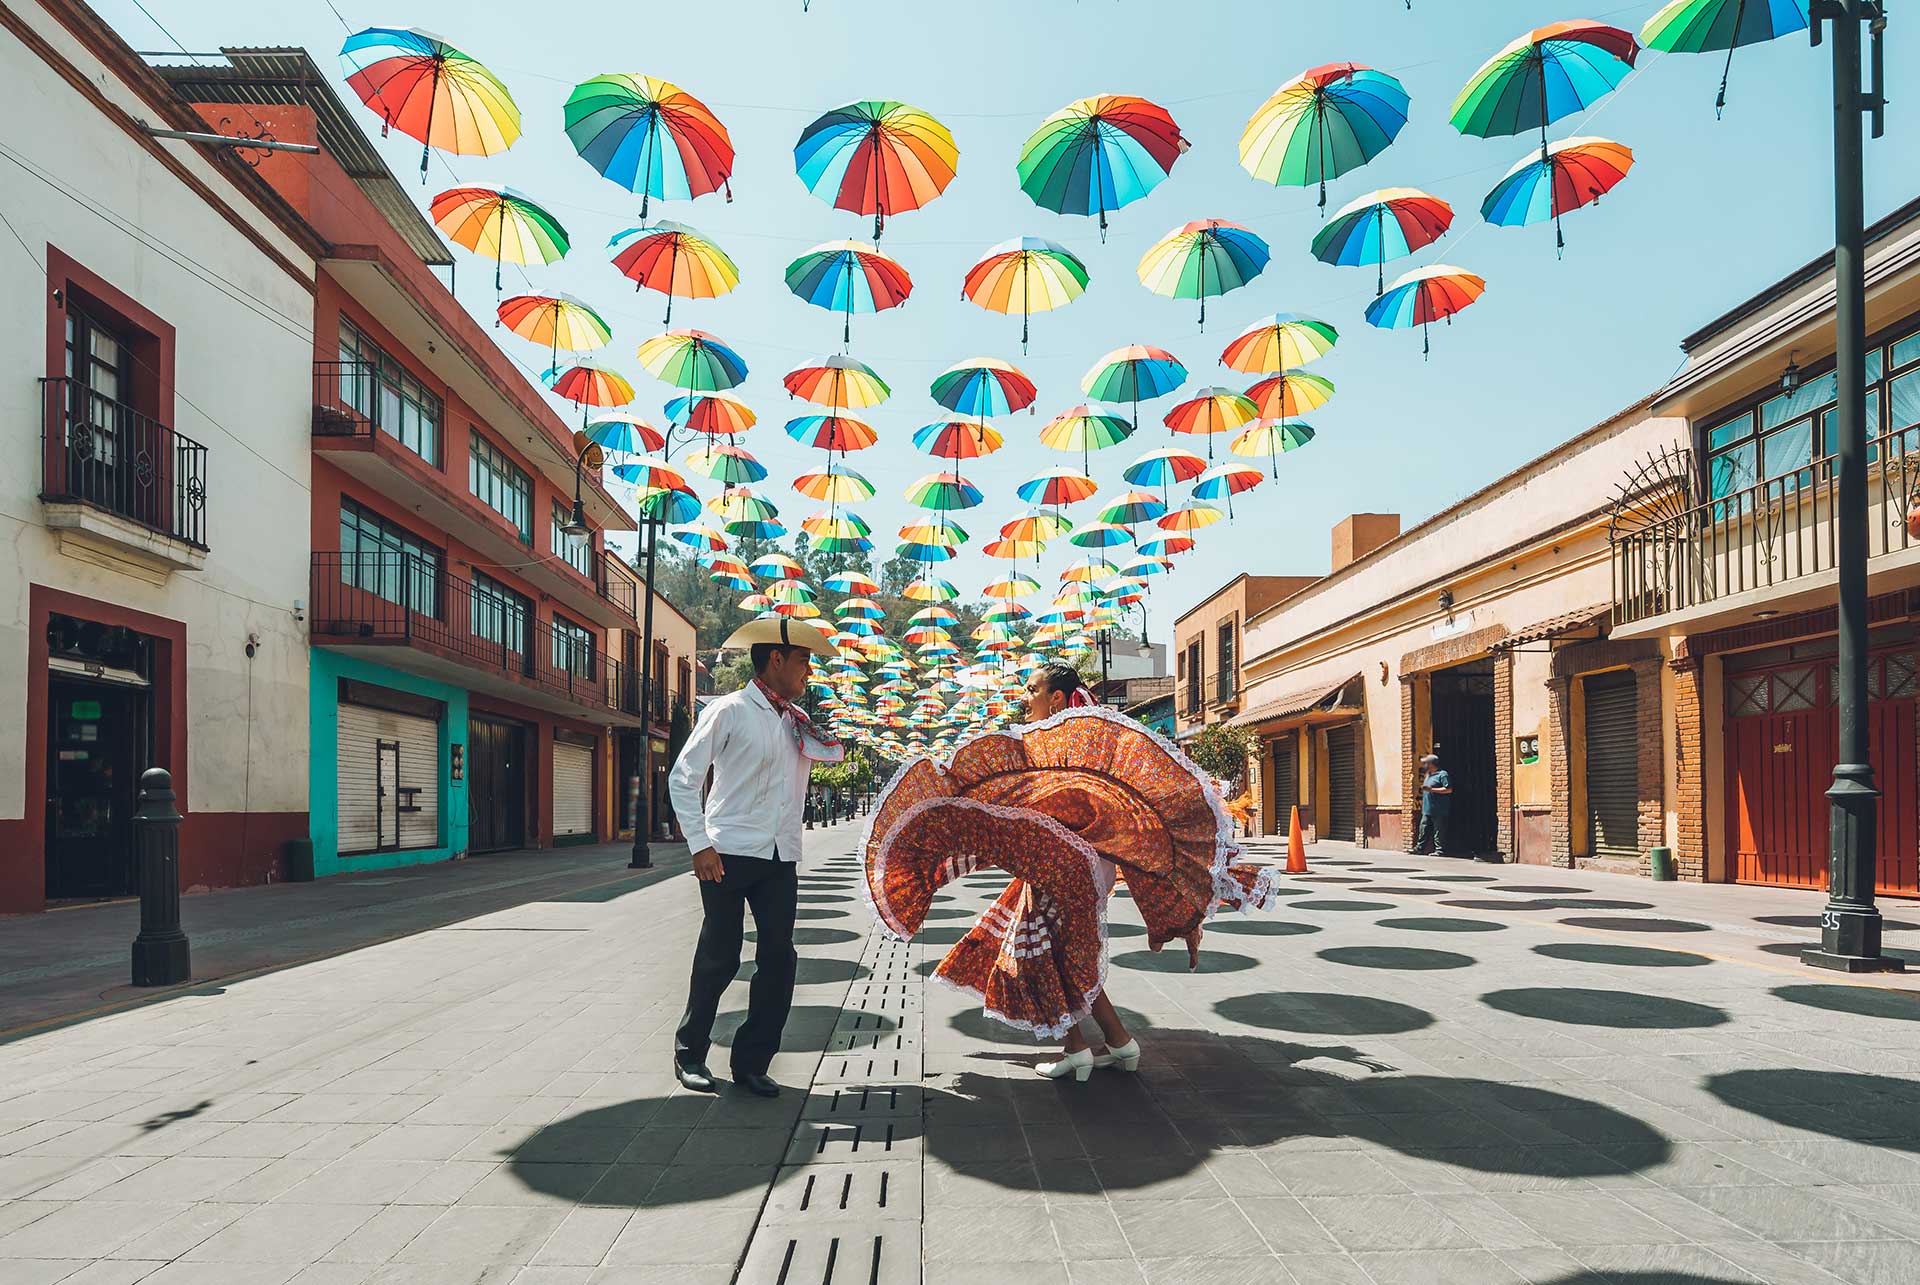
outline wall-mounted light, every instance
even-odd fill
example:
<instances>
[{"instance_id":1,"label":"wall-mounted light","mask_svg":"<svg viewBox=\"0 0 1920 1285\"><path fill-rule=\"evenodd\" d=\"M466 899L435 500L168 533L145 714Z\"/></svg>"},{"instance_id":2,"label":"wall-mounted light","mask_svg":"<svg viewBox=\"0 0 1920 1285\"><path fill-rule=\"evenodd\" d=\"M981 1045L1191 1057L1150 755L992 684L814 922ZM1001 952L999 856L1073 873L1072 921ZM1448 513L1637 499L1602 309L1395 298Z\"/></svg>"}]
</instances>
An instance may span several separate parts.
<instances>
[{"instance_id":1,"label":"wall-mounted light","mask_svg":"<svg viewBox=\"0 0 1920 1285\"><path fill-rule=\"evenodd\" d=\"M293 602L291 612L293 620L297 623L305 621L306 605L304 599L296 598Z\"/></svg>"},{"instance_id":2,"label":"wall-mounted light","mask_svg":"<svg viewBox=\"0 0 1920 1285\"><path fill-rule=\"evenodd\" d=\"M564 534L575 539L585 538L590 531L581 499L577 495L572 504L571 513L561 529Z\"/></svg>"},{"instance_id":3,"label":"wall-mounted light","mask_svg":"<svg viewBox=\"0 0 1920 1285\"><path fill-rule=\"evenodd\" d=\"M1455 597L1449 588L1442 588L1437 597L1437 602L1441 610L1451 616L1455 601Z\"/></svg>"},{"instance_id":4,"label":"wall-mounted light","mask_svg":"<svg viewBox=\"0 0 1920 1285\"><path fill-rule=\"evenodd\" d=\"M1763 609L1753 612L1756 619L1769 619L1775 617L1780 613L1776 610L1770 609Z\"/></svg>"},{"instance_id":5,"label":"wall-mounted light","mask_svg":"<svg viewBox=\"0 0 1920 1285\"><path fill-rule=\"evenodd\" d=\"M1797 350L1790 353L1789 360L1782 373L1780 381L1780 385L1782 392L1790 396L1798 391L1802 383L1802 370L1795 359Z\"/></svg>"}]
</instances>

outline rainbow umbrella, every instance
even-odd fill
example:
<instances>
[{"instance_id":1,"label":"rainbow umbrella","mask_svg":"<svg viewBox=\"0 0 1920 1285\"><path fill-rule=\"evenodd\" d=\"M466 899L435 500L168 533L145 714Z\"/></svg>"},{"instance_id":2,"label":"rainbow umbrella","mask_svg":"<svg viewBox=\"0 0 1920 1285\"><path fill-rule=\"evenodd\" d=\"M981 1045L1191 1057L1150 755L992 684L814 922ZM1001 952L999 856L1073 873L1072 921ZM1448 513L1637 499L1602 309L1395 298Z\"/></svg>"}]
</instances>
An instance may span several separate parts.
<instances>
[{"instance_id":1,"label":"rainbow umbrella","mask_svg":"<svg viewBox=\"0 0 1920 1285\"><path fill-rule=\"evenodd\" d=\"M700 515L699 500L688 490L669 488L652 490L643 490L636 494L635 506L638 516L649 521L664 524L685 523Z\"/></svg>"},{"instance_id":2,"label":"rainbow umbrella","mask_svg":"<svg viewBox=\"0 0 1920 1285\"><path fill-rule=\"evenodd\" d=\"M1108 228L1107 214L1149 194L1168 174L1176 159L1190 146L1171 116L1161 107L1137 96L1104 95L1077 100L1049 116L1025 142L1017 167L1022 189L1040 206L1064 214L1097 215L1102 241Z\"/></svg>"},{"instance_id":3,"label":"rainbow umbrella","mask_svg":"<svg viewBox=\"0 0 1920 1285\"><path fill-rule=\"evenodd\" d=\"M1150 401L1173 391L1187 378L1186 368L1167 351L1151 346L1135 344L1116 349L1098 360L1082 378L1081 387L1088 396L1099 401L1131 403L1133 410L1133 427L1138 427L1138 403Z\"/></svg>"},{"instance_id":4,"label":"rainbow umbrella","mask_svg":"<svg viewBox=\"0 0 1920 1285\"><path fill-rule=\"evenodd\" d=\"M906 489L905 496L908 502L920 508L945 512L974 508L982 502L983 496L979 489L954 472L927 475Z\"/></svg>"},{"instance_id":5,"label":"rainbow umbrella","mask_svg":"<svg viewBox=\"0 0 1920 1285\"><path fill-rule=\"evenodd\" d=\"M912 601L943 602L953 601L959 597L959 591L951 583L941 579L922 576L911 581L902 588L902 596Z\"/></svg>"},{"instance_id":6,"label":"rainbow umbrella","mask_svg":"<svg viewBox=\"0 0 1920 1285\"><path fill-rule=\"evenodd\" d=\"M1033 614L1030 608L1010 599L995 602L981 613L981 619L989 621L1013 622L1030 618Z\"/></svg>"},{"instance_id":7,"label":"rainbow umbrella","mask_svg":"<svg viewBox=\"0 0 1920 1285\"><path fill-rule=\"evenodd\" d=\"M875 239L882 237L886 216L920 208L942 193L955 176L959 151L950 132L938 120L921 110L898 102L867 100L836 108L805 127L794 149L796 172L811 192L839 209L873 216Z\"/></svg>"},{"instance_id":8,"label":"rainbow umbrella","mask_svg":"<svg viewBox=\"0 0 1920 1285\"><path fill-rule=\"evenodd\" d=\"M1138 578L1144 578L1167 573L1173 569L1171 559L1163 555L1155 555L1142 553L1130 558L1120 565L1122 574Z\"/></svg>"},{"instance_id":9,"label":"rainbow umbrella","mask_svg":"<svg viewBox=\"0 0 1920 1285\"><path fill-rule=\"evenodd\" d=\"M679 395L665 403L664 410L671 424L712 436L734 436L744 433L757 422L757 414L734 395L724 392Z\"/></svg>"},{"instance_id":10,"label":"rainbow umbrella","mask_svg":"<svg viewBox=\"0 0 1920 1285\"><path fill-rule=\"evenodd\" d=\"M770 577L777 580L788 579L797 579L805 575L805 568L796 560L787 554L775 552L763 556L748 565L753 574Z\"/></svg>"},{"instance_id":11,"label":"rainbow umbrella","mask_svg":"<svg viewBox=\"0 0 1920 1285\"><path fill-rule=\"evenodd\" d=\"M851 240L825 243L791 261L784 276L791 292L808 304L843 313L843 342L850 342L850 321L854 312L873 313L903 304L912 291L911 278L903 267L871 245Z\"/></svg>"},{"instance_id":12,"label":"rainbow umbrella","mask_svg":"<svg viewBox=\"0 0 1920 1285\"><path fill-rule=\"evenodd\" d=\"M933 379L929 391L936 402L956 414L983 418L1031 408L1038 392L1031 378L1010 363L990 357L977 357L954 364Z\"/></svg>"},{"instance_id":13,"label":"rainbow umbrella","mask_svg":"<svg viewBox=\"0 0 1920 1285\"><path fill-rule=\"evenodd\" d=\"M673 298L710 299L731 292L739 283L739 269L718 245L694 229L678 223L660 221L617 232L607 244L612 264L639 288L651 289L668 297L664 324L670 325Z\"/></svg>"},{"instance_id":14,"label":"rainbow umbrella","mask_svg":"<svg viewBox=\"0 0 1920 1285\"><path fill-rule=\"evenodd\" d=\"M1672 53L1701 53L1725 50L1727 57L1715 106L1717 118L1724 110L1733 53L1737 47L1764 42L1807 28L1809 20L1809 0L1672 0L1644 23L1639 38L1645 47Z\"/></svg>"},{"instance_id":15,"label":"rainbow umbrella","mask_svg":"<svg viewBox=\"0 0 1920 1285\"><path fill-rule=\"evenodd\" d=\"M1403 257L1435 241L1450 228L1454 215L1449 203L1415 188L1385 188L1362 196L1341 208L1313 239L1312 252L1318 260L1336 266L1359 266L1372 261L1377 267L1377 295L1384 291L1384 261Z\"/></svg>"},{"instance_id":16,"label":"rainbow umbrella","mask_svg":"<svg viewBox=\"0 0 1920 1285\"><path fill-rule=\"evenodd\" d=\"M1060 466L1043 470L1019 485L1015 490L1020 498L1032 504L1065 505L1083 501L1097 492L1097 483L1089 476Z\"/></svg>"},{"instance_id":17,"label":"rainbow umbrella","mask_svg":"<svg viewBox=\"0 0 1920 1285\"><path fill-rule=\"evenodd\" d=\"M1073 529L1067 536L1069 542L1079 547L1105 548L1132 543L1134 538L1133 533L1124 525L1098 520L1083 523Z\"/></svg>"},{"instance_id":18,"label":"rainbow umbrella","mask_svg":"<svg viewBox=\"0 0 1920 1285\"><path fill-rule=\"evenodd\" d=\"M706 502L706 509L724 522L743 521L763 521L777 517L778 507L746 487L742 486L723 491Z\"/></svg>"},{"instance_id":19,"label":"rainbow umbrella","mask_svg":"<svg viewBox=\"0 0 1920 1285\"><path fill-rule=\"evenodd\" d=\"M1124 479L1133 486L1166 486L1171 483L1183 483L1193 479L1207 469L1207 462L1195 453L1176 447L1167 447L1146 453L1132 462L1123 473Z\"/></svg>"},{"instance_id":20,"label":"rainbow umbrella","mask_svg":"<svg viewBox=\"0 0 1920 1285\"><path fill-rule=\"evenodd\" d=\"M571 246L565 228L551 214L530 199L511 189L473 186L448 189L434 196L428 212L435 226L461 247L496 261L495 294L501 290L501 267L507 260L523 265L546 265L560 260Z\"/></svg>"},{"instance_id":21,"label":"rainbow umbrella","mask_svg":"<svg viewBox=\"0 0 1920 1285\"><path fill-rule=\"evenodd\" d=\"M690 200L723 188L731 202L729 182L735 158L729 131L702 101L669 82L638 74L608 74L575 85L564 106L564 129L579 155L604 177L642 196L641 219L646 219L650 198Z\"/></svg>"},{"instance_id":22,"label":"rainbow umbrella","mask_svg":"<svg viewBox=\"0 0 1920 1285\"><path fill-rule=\"evenodd\" d=\"M852 597L835 606L834 611L836 615L844 617L854 617L873 620L885 619L886 608L866 597Z\"/></svg>"},{"instance_id":23,"label":"rainbow umbrella","mask_svg":"<svg viewBox=\"0 0 1920 1285\"><path fill-rule=\"evenodd\" d=\"M1319 206L1324 212L1327 181L1368 162L1392 142L1407 121L1409 97L1398 79L1370 67L1349 62L1323 65L1304 72L1282 85L1250 118L1240 139L1240 165L1255 178L1277 185L1319 186Z\"/></svg>"},{"instance_id":24,"label":"rainbow umbrella","mask_svg":"<svg viewBox=\"0 0 1920 1285\"><path fill-rule=\"evenodd\" d=\"M383 138L394 128L423 143L420 170L424 184L431 148L462 155L491 155L507 149L521 133L519 109L503 83L477 60L438 37L420 30L374 27L354 33L344 43L339 56L347 82L364 103L381 115Z\"/></svg>"},{"instance_id":25,"label":"rainbow umbrella","mask_svg":"<svg viewBox=\"0 0 1920 1285\"><path fill-rule=\"evenodd\" d=\"M1037 559L1044 550L1044 542L1039 540L1014 539L1004 537L984 544L980 549L983 554L990 557L1007 560L1018 561L1030 558Z\"/></svg>"},{"instance_id":26,"label":"rainbow umbrella","mask_svg":"<svg viewBox=\"0 0 1920 1285\"><path fill-rule=\"evenodd\" d=\"M611 470L619 479L644 491L671 490L692 493L692 489L681 472L677 468L663 460L651 458L643 458L613 465Z\"/></svg>"},{"instance_id":27,"label":"rainbow umbrella","mask_svg":"<svg viewBox=\"0 0 1920 1285\"><path fill-rule=\"evenodd\" d=\"M1003 436L988 424L963 421L936 421L915 431L912 439L914 447L927 454L957 461L966 458L978 458L1000 450L1004 444Z\"/></svg>"},{"instance_id":28,"label":"rainbow umbrella","mask_svg":"<svg viewBox=\"0 0 1920 1285\"><path fill-rule=\"evenodd\" d=\"M801 620L806 620L818 617L822 614L817 606L810 602L782 601L776 599L771 609L775 614Z\"/></svg>"},{"instance_id":29,"label":"rainbow umbrella","mask_svg":"<svg viewBox=\"0 0 1920 1285\"><path fill-rule=\"evenodd\" d=\"M1099 519L1104 522L1129 525L1154 519L1166 512L1168 508L1167 502L1145 491L1129 491L1118 497L1098 514Z\"/></svg>"},{"instance_id":30,"label":"rainbow umbrella","mask_svg":"<svg viewBox=\"0 0 1920 1285\"><path fill-rule=\"evenodd\" d=\"M744 574L734 571L732 567L712 566L708 573L708 580L731 591L744 592L753 590L754 586L753 581Z\"/></svg>"},{"instance_id":31,"label":"rainbow umbrella","mask_svg":"<svg viewBox=\"0 0 1920 1285\"><path fill-rule=\"evenodd\" d=\"M831 510L827 512L809 515L801 524L801 529L814 538L836 535L847 536L865 536L871 534L871 528L864 518L852 511Z\"/></svg>"},{"instance_id":32,"label":"rainbow umbrella","mask_svg":"<svg viewBox=\"0 0 1920 1285\"><path fill-rule=\"evenodd\" d=\"M1221 364L1244 373L1262 374L1288 370L1311 362L1331 350L1338 341L1338 332L1332 325L1318 319L1290 314L1275 314L1252 323L1227 345L1221 356Z\"/></svg>"},{"instance_id":33,"label":"rainbow umbrella","mask_svg":"<svg viewBox=\"0 0 1920 1285\"><path fill-rule=\"evenodd\" d=\"M1256 418L1284 420L1292 419L1315 410L1329 401L1336 390L1332 381L1322 376L1296 371L1284 371L1255 383L1245 394L1256 405Z\"/></svg>"},{"instance_id":34,"label":"rainbow umbrella","mask_svg":"<svg viewBox=\"0 0 1920 1285\"><path fill-rule=\"evenodd\" d=\"M746 378L747 366L737 353L711 334L697 329L668 330L643 341L638 348L638 358L648 372L664 382L692 392L714 392L734 388Z\"/></svg>"},{"instance_id":35,"label":"rainbow umbrella","mask_svg":"<svg viewBox=\"0 0 1920 1285\"><path fill-rule=\"evenodd\" d=\"M1177 405L1164 416L1164 421L1175 434L1199 435L1206 438L1209 460L1213 450L1212 436L1219 433L1236 431L1259 416L1258 408L1249 396L1231 388L1208 387L1198 390L1195 396Z\"/></svg>"},{"instance_id":36,"label":"rainbow umbrella","mask_svg":"<svg viewBox=\"0 0 1920 1285\"><path fill-rule=\"evenodd\" d=\"M1191 551L1197 544L1190 536L1180 535L1170 535L1153 540L1143 542L1138 546L1142 554L1158 558L1169 558Z\"/></svg>"},{"instance_id":37,"label":"rainbow umbrella","mask_svg":"<svg viewBox=\"0 0 1920 1285\"><path fill-rule=\"evenodd\" d=\"M776 602L811 602L817 599L817 592L802 581L791 577L776 580L767 586L766 593Z\"/></svg>"},{"instance_id":38,"label":"rainbow umbrella","mask_svg":"<svg viewBox=\"0 0 1920 1285\"><path fill-rule=\"evenodd\" d=\"M1050 540L1070 529L1072 523L1057 511L1033 510L1010 519L998 529L1004 539L1037 542ZM1043 478L1052 476L1052 471L1038 475ZM1077 478L1082 475L1066 475Z\"/></svg>"},{"instance_id":39,"label":"rainbow umbrella","mask_svg":"<svg viewBox=\"0 0 1920 1285\"><path fill-rule=\"evenodd\" d=\"M1262 420L1251 426L1234 439L1230 446L1233 453L1245 457L1269 456L1271 475L1277 479L1277 455L1285 451L1297 449L1314 439L1316 433L1311 425L1297 421L1281 422Z\"/></svg>"},{"instance_id":40,"label":"rainbow umbrella","mask_svg":"<svg viewBox=\"0 0 1920 1285\"><path fill-rule=\"evenodd\" d=\"M793 487L797 492L809 498L834 504L861 502L872 497L876 490L868 479L859 473L842 465L831 465L823 470L802 475L794 479Z\"/></svg>"},{"instance_id":41,"label":"rainbow umbrella","mask_svg":"<svg viewBox=\"0 0 1920 1285\"><path fill-rule=\"evenodd\" d=\"M603 448L633 454L648 454L665 450L665 437L656 428L639 417L628 412L613 411L593 418L585 426L584 431L588 439Z\"/></svg>"},{"instance_id":42,"label":"rainbow umbrella","mask_svg":"<svg viewBox=\"0 0 1920 1285\"><path fill-rule=\"evenodd\" d=\"M1136 270L1141 283L1154 293L1174 299L1198 299L1200 328L1204 330L1206 300L1246 285L1263 271L1271 256L1267 244L1250 229L1223 219L1206 219L1187 223L1173 230L1145 251Z\"/></svg>"},{"instance_id":43,"label":"rainbow umbrella","mask_svg":"<svg viewBox=\"0 0 1920 1285\"><path fill-rule=\"evenodd\" d=\"M1063 411L1042 428L1039 434L1041 444L1055 450L1068 451L1079 449L1083 457L1083 471L1087 470L1091 449L1110 447L1126 439L1134 430L1134 426L1125 419L1095 411L1091 406L1082 404Z\"/></svg>"},{"instance_id":44,"label":"rainbow umbrella","mask_svg":"<svg viewBox=\"0 0 1920 1285\"><path fill-rule=\"evenodd\" d=\"M768 470L750 453L741 447L722 444L689 455L686 459L686 466L701 475L728 485L758 482L768 477Z\"/></svg>"},{"instance_id":45,"label":"rainbow umbrella","mask_svg":"<svg viewBox=\"0 0 1920 1285\"><path fill-rule=\"evenodd\" d=\"M1210 468L1196 479L1192 492L1194 498L1208 501L1223 500L1227 503L1228 516L1232 517L1232 496L1256 488L1266 478L1258 469L1230 462L1226 462Z\"/></svg>"},{"instance_id":46,"label":"rainbow umbrella","mask_svg":"<svg viewBox=\"0 0 1920 1285\"><path fill-rule=\"evenodd\" d=\"M1561 224L1562 214L1596 202L1623 179L1634 163L1631 148L1599 137L1570 137L1551 144L1543 157L1527 157L1513 167L1488 194L1481 207L1484 219L1497 226L1524 226L1551 217L1555 226L1557 256L1565 250Z\"/></svg>"},{"instance_id":47,"label":"rainbow umbrella","mask_svg":"<svg viewBox=\"0 0 1920 1285\"><path fill-rule=\"evenodd\" d=\"M1452 266L1440 264L1414 270L1397 279L1392 287L1368 306L1364 315L1369 324L1382 328L1402 328L1417 325L1423 329L1423 357L1430 349L1426 331L1433 320L1446 320L1478 299L1485 289L1484 278Z\"/></svg>"},{"instance_id":48,"label":"rainbow umbrella","mask_svg":"<svg viewBox=\"0 0 1920 1285\"><path fill-rule=\"evenodd\" d=\"M982 588L981 593L986 597L1007 600L1015 599L1038 591L1041 586L1038 580L1024 575L1013 574L994 581Z\"/></svg>"},{"instance_id":49,"label":"rainbow umbrella","mask_svg":"<svg viewBox=\"0 0 1920 1285\"><path fill-rule=\"evenodd\" d=\"M829 577L823 582L826 588L834 592L864 596L880 593L879 585L870 578L858 572L840 572Z\"/></svg>"},{"instance_id":50,"label":"rainbow umbrella","mask_svg":"<svg viewBox=\"0 0 1920 1285\"><path fill-rule=\"evenodd\" d=\"M1631 32L1590 20L1571 20L1536 28L1513 41L1475 72L1456 97L1449 119L1460 133L1486 138L1514 135L1538 128L1545 157L1548 125L1572 113L1584 110L1617 87L1633 69L1639 46Z\"/></svg>"},{"instance_id":51,"label":"rainbow umbrella","mask_svg":"<svg viewBox=\"0 0 1920 1285\"><path fill-rule=\"evenodd\" d=\"M695 524L687 526L669 533L671 538L696 550L717 551L729 548L729 543L724 534L710 527Z\"/></svg>"},{"instance_id":52,"label":"rainbow umbrella","mask_svg":"<svg viewBox=\"0 0 1920 1285\"><path fill-rule=\"evenodd\" d=\"M890 397L891 389L879 375L859 360L846 355L827 356L814 364L796 368L784 377L783 384L790 395L837 410L845 408L862 409L878 405Z\"/></svg>"},{"instance_id":53,"label":"rainbow umbrella","mask_svg":"<svg viewBox=\"0 0 1920 1285\"><path fill-rule=\"evenodd\" d=\"M844 453L868 448L878 440L875 431L864 422L850 416L810 414L789 420L784 429L790 438L807 446L827 451Z\"/></svg>"},{"instance_id":54,"label":"rainbow umbrella","mask_svg":"<svg viewBox=\"0 0 1920 1285\"><path fill-rule=\"evenodd\" d=\"M1078 298L1090 280L1084 262L1063 247L1039 237L1019 237L993 246L969 270L963 282L962 297L982 308L1008 315L1018 310L1023 319L1022 348L1027 349L1031 313L1055 310Z\"/></svg>"},{"instance_id":55,"label":"rainbow umbrella","mask_svg":"<svg viewBox=\"0 0 1920 1285\"><path fill-rule=\"evenodd\" d=\"M611 330L597 312L583 302L569 295L548 295L530 294L511 297L497 305L496 325L503 325L513 333L534 343L546 343L550 349L550 365L557 365L557 351L563 347L571 351L586 351L604 346L611 338Z\"/></svg>"},{"instance_id":56,"label":"rainbow umbrella","mask_svg":"<svg viewBox=\"0 0 1920 1285\"><path fill-rule=\"evenodd\" d=\"M585 407L617 407L631 402L635 394L632 385L618 373L583 362L563 369L556 366L541 373L542 382L555 394L582 407L584 425Z\"/></svg>"},{"instance_id":57,"label":"rainbow umbrella","mask_svg":"<svg viewBox=\"0 0 1920 1285\"><path fill-rule=\"evenodd\" d=\"M922 541L906 540L896 546L896 555L907 560L927 564L952 560L958 556L957 546L939 541Z\"/></svg>"},{"instance_id":58,"label":"rainbow umbrella","mask_svg":"<svg viewBox=\"0 0 1920 1285\"><path fill-rule=\"evenodd\" d=\"M772 607L772 600L762 593L752 593L742 598L738 604L738 610L758 612L767 610Z\"/></svg>"},{"instance_id":59,"label":"rainbow umbrella","mask_svg":"<svg viewBox=\"0 0 1920 1285\"><path fill-rule=\"evenodd\" d=\"M1225 515L1221 510L1208 504L1196 503L1171 510L1156 521L1157 526L1165 530L1180 532L1189 532L1209 526L1223 519Z\"/></svg>"}]
</instances>

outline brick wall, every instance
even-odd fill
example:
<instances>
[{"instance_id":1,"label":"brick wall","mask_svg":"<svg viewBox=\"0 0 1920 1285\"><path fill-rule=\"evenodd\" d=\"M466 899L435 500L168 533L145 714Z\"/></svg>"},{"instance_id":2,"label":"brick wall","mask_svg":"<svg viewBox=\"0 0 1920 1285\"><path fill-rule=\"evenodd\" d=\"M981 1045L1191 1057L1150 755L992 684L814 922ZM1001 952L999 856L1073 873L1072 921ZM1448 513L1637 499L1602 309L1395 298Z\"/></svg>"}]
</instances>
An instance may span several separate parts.
<instances>
[{"instance_id":1,"label":"brick wall","mask_svg":"<svg viewBox=\"0 0 1920 1285\"><path fill-rule=\"evenodd\" d=\"M1563 868L1572 868L1571 766L1569 749L1571 740L1570 683L1567 678L1555 676L1548 681L1550 756L1550 865Z\"/></svg>"},{"instance_id":2,"label":"brick wall","mask_svg":"<svg viewBox=\"0 0 1920 1285\"><path fill-rule=\"evenodd\" d=\"M1676 796L1674 803L1678 826L1675 860L1678 878L1703 882L1706 878L1704 766L1704 730L1701 691L1704 663L1698 656L1683 656L1668 662L1675 676L1673 714L1676 736Z\"/></svg>"},{"instance_id":3,"label":"brick wall","mask_svg":"<svg viewBox=\"0 0 1920 1285\"><path fill-rule=\"evenodd\" d=\"M1573 865L1572 775L1576 758L1584 770L1584 746L1575 746L1571 726L1571 686L1586 674L1625 667L1632 671L1636 685L1639 795L1636 820L1636 843L1640 852L1641 872L1646 874L1648 849L1665 843L1663 707L1660 675L1662 662L1658 644L1650 640L1605 640L1562 647L1554 653L1549 691L1553 760L1551 766L1553 865Z\"/></svg>"},{"instance_id":4,"label":"brick wall","mask_svg":"<svg viewBox=\"0 0 1920 1285\"><path fill-rule=\"evenodd\" d=\"M1411 852L1418 835L1418 760L1420 753L1415 744L1414 685L1418 680L1418 675L1408 675L1403 671L1400 677L1402 764L1402 790L1401 821L1404 851Z\"/></svg>"},{"instance_id":5,"label":"brick wall","mask_svg":"<svg viewBox=\"0 0 1920 1285\"><path fill-rule=\"evenodd\" d=\"M1514 830L1514 796L1513 657L1511 651L1503 650L1496 654L1494 665L1494 748L1496 763L1496 850L1509 861L1517 860Z\"/></svg>"}]
</instances>

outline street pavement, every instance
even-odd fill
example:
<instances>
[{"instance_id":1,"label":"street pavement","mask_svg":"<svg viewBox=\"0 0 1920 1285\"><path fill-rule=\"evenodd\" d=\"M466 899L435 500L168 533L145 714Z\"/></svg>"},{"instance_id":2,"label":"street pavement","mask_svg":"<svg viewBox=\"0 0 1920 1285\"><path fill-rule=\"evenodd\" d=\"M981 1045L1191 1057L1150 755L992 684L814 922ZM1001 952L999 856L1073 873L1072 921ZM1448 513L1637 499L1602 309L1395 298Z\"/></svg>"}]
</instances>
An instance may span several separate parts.
<instances>
[{"instance_id":1,"label":"street pavement","mask_svg":"<svg viewBox=\"0 0 1920 1285\"><path fill-rule=\"evenodd\" d=\"M1314 846L1310 875L1286 879L1279 908L1215 924L1198 974L1179 951L1153 955L1123 898L1115 904L1110 989L1145 1048L1140 1070L1054 1084L1032 1075L1037 1048L926 977L999 883L985 871L944 897L914 944L880 939L860 899L856 825L812 831L801 897L799 990L774 1075L793 1088L777 1101L679 1091L668 1066L699 910L686 876L510 907L0 1043L0 1281L191 1285L649 1282L892 1285L897 1282L1538 1283L1912 1285L1920 1276L1920 1003L1913 978L1855 985L1792 962L1821 906L1812 894L1657 884L1624 877ZM1893 904L1889 942L1920 944L1920 909ZM746 1001L743 979L723 1002L716 1070Z\"/></svg>"}]
</instances>

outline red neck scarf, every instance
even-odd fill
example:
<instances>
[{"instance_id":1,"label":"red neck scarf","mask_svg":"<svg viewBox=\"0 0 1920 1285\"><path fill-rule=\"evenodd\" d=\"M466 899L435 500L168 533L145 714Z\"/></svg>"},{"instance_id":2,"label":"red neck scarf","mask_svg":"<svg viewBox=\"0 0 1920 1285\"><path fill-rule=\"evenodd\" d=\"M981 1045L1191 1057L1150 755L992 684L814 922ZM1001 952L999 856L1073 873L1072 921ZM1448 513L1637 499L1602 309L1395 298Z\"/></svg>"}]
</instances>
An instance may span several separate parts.
<instances>
[{"instance_id":1,"label":"red neck scarf","mask_svg":"<svg viewBox=\"0 0 1920 1285\"><path fill-rule=\"evenodd\" d=\"M802 707L776 693L757 676L752 681L773 710L785 721L798 747L805 757L818 761L838 761L844 753L839 743L816 724Z\"/></svg>"}]
</instances>

